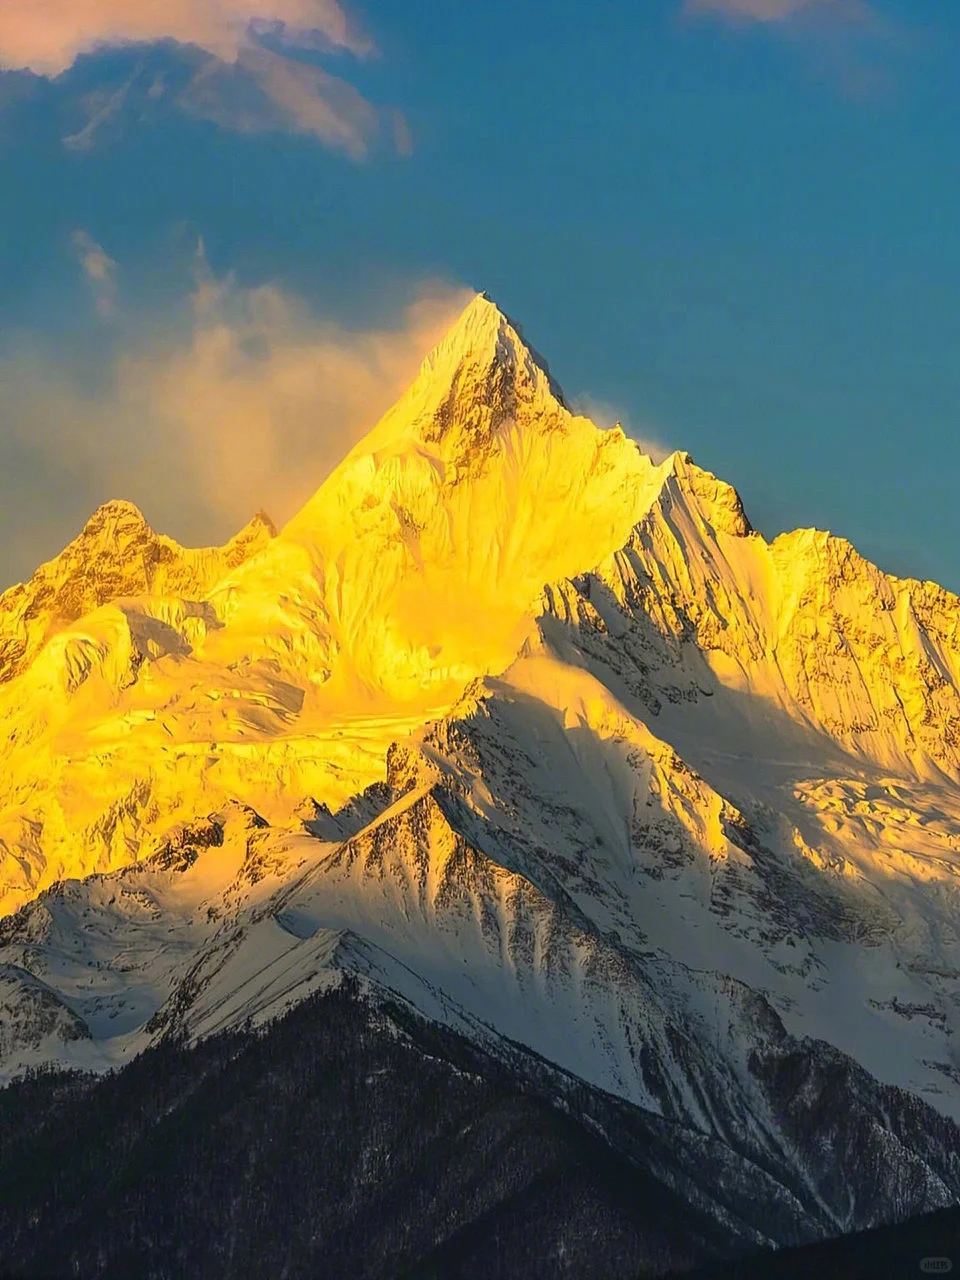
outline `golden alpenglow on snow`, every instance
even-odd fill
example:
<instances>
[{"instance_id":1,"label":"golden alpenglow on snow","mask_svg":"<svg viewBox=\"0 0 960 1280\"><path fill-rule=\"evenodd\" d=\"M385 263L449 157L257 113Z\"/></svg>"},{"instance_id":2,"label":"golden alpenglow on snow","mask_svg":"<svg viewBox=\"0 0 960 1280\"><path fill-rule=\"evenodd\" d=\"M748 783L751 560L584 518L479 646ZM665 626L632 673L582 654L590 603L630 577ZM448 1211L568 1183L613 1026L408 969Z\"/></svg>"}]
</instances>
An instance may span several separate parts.
<instances>
[{"instance_id":1,"label":"golden alpenglow on snow","mask_svg":"<svg viewBox=\"0 0 960 1280\"><path fill-rule=\"evenodd\" d=\"M425 364L410 391L354 449L278 536L262 515L225 547L193 552L152 531L128 502L107 503L62 554L0 598L0 714L3 718L0 901L12 910L55 881L121 867L142 857L169 826L236 797L274 821L287 821L306 796L335 807L383 776L389 743L448 710L473 678L503 673L558 617L602 644L624 610L643 609L644 623L679 661L684 640L698 642L698 669L682 696L723 694L716 709L752 741L786 737L819 754L935 782L957 776L960 727L957 601L928 584L890 580L830 536L806 530L768 544L750 530L735 491L676 453L657 467L618 429L603 431L568 410L546 367L489 299L479 294ZM693 722L718 716L712 702Z\"/></svg>"},{"instance_id":2,"label":"golden alpenglow on snow","mask_svg":"<svg viewBox=\"0 0 960 1280\"><path fill-rule=\"evenodd\" d=\"M658 466L628 436L571 413L545 364L491 300L478 295L425 362L412 386L279 533L261 513L225 547L191 551L152 531L134 506L106 504L62 554L0 598L0 1072L8 1079L41 1062L106 1070L174 1031L192 1044L219 1030L262 1024L347 976L507 1059L522 1051L668 1126L677 1179L737 1166L702 1193L744 1246L807 1240L955 1203L960 1190L960 702L960 600L930 583L887 577L842 540L808 529L766 541L751 526L735 490L676 452ZM872 1172L855 1196L836 1175L837 1159Z\"/></svg>"},{"instance_id":3,"label":"golden alpenglow on snow","mask_svg":"<svg viewBox=\"0 0 960 1280\"><path fill-rule=\"evenodd\" d=\"M5 723L0 900L10 910L55 881L136 862L169 825L237 796L272 820L287 820L305 796L335 806L385 774L385 751L393 739L448 709L472 678L504 670L535 630L542 587L593 567L624 543L659 491L666 475L619 432L603 432L567 411L547 373L492 302L479 295L442 344L428 357L414 386L343 462L277 538L262 519L221 550L190 551L152 533L134 508L118 502L101 509L66 552L2 598L5 665L0 707Z\"/></svg>"}]
</instances>

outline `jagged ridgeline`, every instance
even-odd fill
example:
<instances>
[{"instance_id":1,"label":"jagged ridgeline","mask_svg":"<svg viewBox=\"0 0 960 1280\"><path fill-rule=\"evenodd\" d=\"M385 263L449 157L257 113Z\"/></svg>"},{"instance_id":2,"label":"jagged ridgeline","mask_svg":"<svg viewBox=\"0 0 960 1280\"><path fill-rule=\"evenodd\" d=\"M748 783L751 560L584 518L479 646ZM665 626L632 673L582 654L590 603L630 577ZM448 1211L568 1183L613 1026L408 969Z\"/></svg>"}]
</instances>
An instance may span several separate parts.
<instances>
[{"instance_id":1,"label":"jagged ridgeline","mask_svg":"<svg viewBox=\"0 0 960 1280\"><path fill-rule=\"evenodd\" d=\"M424 364L412 387L279 533L262 514L225 548L190 551L153 532L129 504L108 503L61 556L0 598L0 1065L6 1079L40 1063L102 1071L170 1038L200 1045L216 1033L260 1025L347 979L504 1062L520 1051L676 1136L645 1169L744 1247L805 1242L949 1206L960 1198L960 1007L960 601L932 584L887 577L842 540L809 529L767 541L752 528L735 491L678 452L657 464L620 430L604 431L569 410L546 365L490 300L480 295ZM725 1200L729 1179L751 1187L752 1209ZM704 1143L713 1152L695 1191L688 1172Z\"/></svg>"}]
</instances>

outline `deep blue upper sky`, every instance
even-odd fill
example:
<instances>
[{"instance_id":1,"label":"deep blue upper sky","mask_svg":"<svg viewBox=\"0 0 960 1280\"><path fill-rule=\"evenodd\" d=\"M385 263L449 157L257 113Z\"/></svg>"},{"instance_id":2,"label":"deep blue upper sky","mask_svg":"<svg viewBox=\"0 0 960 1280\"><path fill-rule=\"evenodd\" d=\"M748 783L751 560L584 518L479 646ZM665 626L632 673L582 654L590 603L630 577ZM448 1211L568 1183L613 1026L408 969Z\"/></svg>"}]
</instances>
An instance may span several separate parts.
<instances>
[{"instance_id":1,"label":"deep blue upper sky","mask_svg":"<svg viewBox=\"0 0 960 1280\"><path fill-rule=\"evenodd\" d=\"M349 12L380 49L376 58L296 54L343 76L368 100L403 110L413 149L382 135L363 160L302 130L247 131L171 104L173 89L194 74L182 46L122 48L86 56L56 79L0 73L0 577L21 576L71 534L102 493L97 461L112 444L79 442L69 460L36 443L34 422L72 413L71 396L87 397L82 432L97 432L96 397L109 395L117 360L177 341L202 237L209 276L240 292L269 283L302 302L314 322L361 330L398 324L403 306L429 279L486 290L521 324L569 394L605 403L640 435L680 448L739 488L753 522L769 535L801 524L833 529L892 572L934 578L960 591L960 505L953 498L960 467L960 86L960 13L954 3L814 0L786 22L726 21L721 14L684 14L681 0L509 0L473 5L369 0ZM182 537L220 535L215 511L184 499ZM136 433L156 430L135 414L110 413L116 448L136 455ZM149 506L149 491L180 482L154 446L145 489L127 495ZM84 147L64 145L123 84L129 86ZM98 246L109 263L99 281L89 253Z\"/></svg>"}]
</instances>

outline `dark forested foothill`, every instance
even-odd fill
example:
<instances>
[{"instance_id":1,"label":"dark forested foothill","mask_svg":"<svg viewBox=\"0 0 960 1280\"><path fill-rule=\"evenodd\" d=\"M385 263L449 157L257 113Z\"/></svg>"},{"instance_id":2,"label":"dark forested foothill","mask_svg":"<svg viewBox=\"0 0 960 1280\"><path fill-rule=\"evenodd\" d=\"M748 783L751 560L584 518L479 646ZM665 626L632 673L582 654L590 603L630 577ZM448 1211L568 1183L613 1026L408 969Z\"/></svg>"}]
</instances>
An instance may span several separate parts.
<instances>
[{"instance_id":1,"label":"dark forested foothill","mask_svg":"<svg viewBox=\"0 0 960 1280\"><path fill-rule=\"evenodd\" d=\"M573 1081L519 1050L513 1063L494 1058L454 1033L423 1022L399 1006L372 1003L350 984L307 1001L265 1030L220 1035L190 1048L168 1039L117 1073L104 1077L42 1072L0 1090L0 1276L163 1280L253 1276L374 1278L623 1277L662 1275L752 1252L756 1255L702 1274L721 1278L801 1275L894 1278L890 1235L843 1241L773 1257L758 1253L742 1169L731 1165L730 1198L721 1205L696 1184L717 1186L719 1153L693 1135ZM901 1227L908 1254L944 1252L953 1218L939 1214L924 1236L915 1223ZM858 1245L881 1269L851 1270ZM756 1214L772 1211L757 1196Z\"/></svg>"},{"instance_id":2,"label":"dark forested foothill","mask_svg":"<svg viewBox=\"0 0 960 1280\"><path fill-rule=\"evenodd\" d=\"M344 990L305 1002L268 1030L215 1037L188 1049L167 1041L105 1079L44 1072L0 1090L0 1275L141 1278L332 1277L629 1277L674 1263L687 1265L724 1248L722 1234L582 1123L559 1110L533 1085L450 1034L377 1009Z\"/></svg>"},{"instance_id":3,"label":"dark forested foothill","mask_svg":"<svg viewBox=\"0 0 960 1280\"><path fill-rule=\"evenodd\" d=\"M675 1274L677 1280L725 1280L910 1280L914 1277L960 1273L960 1207L924 1215L907 1222L830 1240L796 1249L768 1251Z\"/></svg>"}]
</instances>

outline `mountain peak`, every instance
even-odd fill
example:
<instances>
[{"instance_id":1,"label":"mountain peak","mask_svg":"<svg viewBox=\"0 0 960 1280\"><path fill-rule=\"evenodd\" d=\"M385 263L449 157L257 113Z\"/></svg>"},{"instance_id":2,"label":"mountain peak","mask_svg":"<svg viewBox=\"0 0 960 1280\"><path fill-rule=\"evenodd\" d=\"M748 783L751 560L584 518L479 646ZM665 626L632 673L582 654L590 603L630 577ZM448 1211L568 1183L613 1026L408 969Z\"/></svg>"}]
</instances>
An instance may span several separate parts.
<instances>
[{"instance_id":1,"label":"mountain peak","mask_svg":"<svg viewBox=\"0 0 960 1280\"><path fill-rule=\"evenodd\" d=\"M435 349L429 354L421 368L420 377L434 380L440 373L453 369L474 366L490 375L496 369L503 368L512 373L524 375L533 387L563 405L562 391L552 378L546 360L525 342L522 328L501 310L488 294L481 292L476 295Z\"/></svg>"},{"instance_id":2,"label":"mountain peak","mask_svg":"<svg viewBox=\"0 0 960 1280\"><path fill-rule=\"evenodd\" d=\"M171 538L155 532L135 503L124 500L111 500L98 506L77 534L57 556L39 566L28 582L15 584L0 595L0 687L25 670L49 638L88 613L115 599L148 595L170 595L200 600L224 575L252 557L276 536L276 528L262 510L224 547L185 548Z\"/></svg>"},{"instance_id":3,"label":"mountain peak","mask_svg":"<svg viewBox=\"0 0 960 1280\"><path fill-rule=\"evenodd\" d=\"M447 336L452 337L457 334L468 335L466 334L482 335L485 330L488 335L498 333L502 326L509 323L508 319L488 293L482 291L477 293L463 311L449 332Z\"/></svg>"},{"instance_id":4,"label":"mountain peak","mask_svg":"<svg viewBox=\"0 0 960 1280\"><path fill-rule=\"evenodd\" d=\"M442 355L453 354L464 358L476 353L490 352L506 340L508 344L511 332L519 341L519 331L486 292L482 292L475 295L436 347L426 358L424 364L429 365Z\"/></svg>"},{"instance_id":5,"label":"mountain peak","mask_svg":"<svg viewBox=\"0 0 960 1280\"><path fill-rule=\"evenodd\" d=\"M529 350L524 340L522 328L505 313L487 293L481 292L474 297L451 327L432 355L449 348L463 357L478 354L493 353L503 355L512 350ZM538 358L538 362L543 364L542 358Z\"/></svg>"},{"instance_id":6,"label":"mountain peak","mask_svg":"<svg viewBox=\"0 0 960 1280\"><path fill-rule=\"evenodd\" d=\"M140 509L132 502L120 499L114 499L101 504L86 521L81 536L95 534L106 527L114 528L120 525L134 526L149 531L149 525Z\"/></svg>"},{"instance_id":7,"label":"mountain peak","mask_svg":"<svg viewBox=\"0 0 960 1280\"><path fill-rule=\"evenodd\" d=\"M412 386L354 451L354 456L391 451L409 442L434 449L448 462L465 463L498 436L500 428L509 421L526 430L535 425L548 428L569 414L561 390L553 379L545 360L525 342L521 329L483 292L471 301L436 347L427 355Z\"/></svg>"}]
</instances>

